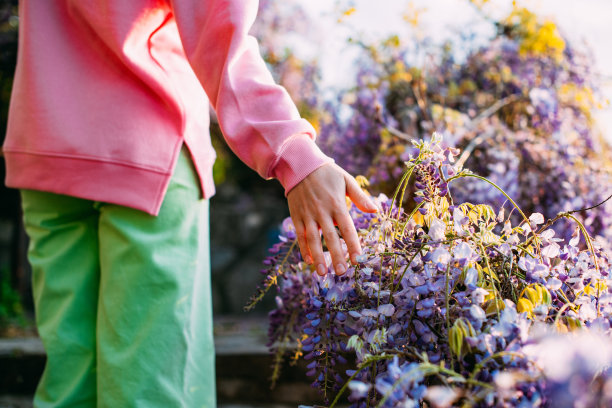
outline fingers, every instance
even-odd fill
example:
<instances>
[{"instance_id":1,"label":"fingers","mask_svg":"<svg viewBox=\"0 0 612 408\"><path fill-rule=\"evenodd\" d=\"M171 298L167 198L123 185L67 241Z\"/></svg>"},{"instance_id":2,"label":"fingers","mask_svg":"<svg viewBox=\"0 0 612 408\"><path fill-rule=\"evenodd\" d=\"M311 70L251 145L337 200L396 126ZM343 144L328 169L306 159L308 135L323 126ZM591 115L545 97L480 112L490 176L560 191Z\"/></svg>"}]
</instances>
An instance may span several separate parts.
<instances>
[{"instance_id":1,"label":"fingers","mask_svg":"<svg viewBox=\"0 0 612 408\"><path fill-rule=\"evenodd\" d=\"M354 223L348 212L345 211L343 214L340 214L335 217L337 225L346 244L349 255L351 260L353 264L357 263L356 259L361 253L361 248L357 232L355 228Z\"/></svg>"},{"instance_id":2,"label":"fingers","mask_svg":"<svg viewBox=\"0 0 612 408\"><path fill-rule=\"evenodd\" d=\"M315 222L310 222L306 227L306 232L305 234L307 247L312 257L312 260L318 274L322 276L327 273L327 266L323 252L321 243L321 239L318 226Z\"/></svg>"},{"instance_id":3,"label":"fingers","mask_svg":"<svg viewBox=\"0 0 612 408\"><path fill-rule=\"evenodd\" d=\"M336 220L341 233L346 243L350 258L353 263L357 263L357 258L361 253L361 248L357 232L355 228L354 223L345 207L345 210L336 216ZM363 191L355 179L351 175L344 171L344 177L346 185L346 194L357 207L362 211L372 213L380 210L368 194Z\"/></svg>"},{"instance_id":4,"label":"fingers","mask_svg":"<svg viewBox=\"0 0 612 408\"><path fill-rule=\"evenodd\" d=\"M306 227L305 224L293 222L296 226L296 233L302 257L307 263L314 265L317 273L322 276L326 274L329 266L326 261L324 252L322 246L320 230L321 230L332 261L332 267L337 275L342 275L346 272L347 266L342 242L334 226L333 218L328 218L326 222L322 222L323 226L320 228L318 223L314 221L308 222ZM352 219L347 215L348 220L344 220L338 223L346 231L347 229L345 225L348 222L352 225ZM354 241L359 245L353 226Z\"/></svg>"},{"instance_id":5,"label":"fingers","mask_svg":"<svg viewBox=\"0 0 612 408\"><path fill-rule=\"evenodd\" d=\"M291 215L296 229L296 233L302 257L305 261L314 265L318 274L323 275L327 273L328 267L324 254L321 241L321 230L331 257L333 270L339 275L343 275L347 268L346 257L343 243L334 226L336 224L343 238L352 262L356 264L356 257L362 253L356 229L347 209L345 197L349 197L360 210L367 212L375 212L379 209L369 196L362 191L355 179L335 164L330 164L321 167L313 172L292 189L287 196Z\"/></svg>"},{"instance_id":6,"label":"fingers","mask_svg":"<svg viewBox=\"0 0 612 408\"><path fill-rule=\"evenodd\" d=\"M379 209L372 199L363 191L355 179L347 173L345 173L346 194L351 200L361 211L372 213L378 211Z\"/></svg>"},{"instance_id":7,"label":"fingers","mask_svg":"<svg viewBox=\"0 0 612 408\"><path fill-rule=\"evenodd\" d=\"M302 257L305 262L309 264L313 264L313 260L309 250L309 247L307 243L306 234L306 230L302 222L297 222L295 219L294 222L298 244Z\"/></svg>"},{"instance_id":8,"label":"fingers","mask_svg":"<svg viewBox=\"0 0 612 408\"><path fill-rule=\"evenodd\" d=\"M337 232L334 226L331 217L324 227L322 227L323 235L332 260L332 264L335 272L338 275L343 275L346 271L346 264L345 257L341 242Z\"/></svg>"}]
</instances>

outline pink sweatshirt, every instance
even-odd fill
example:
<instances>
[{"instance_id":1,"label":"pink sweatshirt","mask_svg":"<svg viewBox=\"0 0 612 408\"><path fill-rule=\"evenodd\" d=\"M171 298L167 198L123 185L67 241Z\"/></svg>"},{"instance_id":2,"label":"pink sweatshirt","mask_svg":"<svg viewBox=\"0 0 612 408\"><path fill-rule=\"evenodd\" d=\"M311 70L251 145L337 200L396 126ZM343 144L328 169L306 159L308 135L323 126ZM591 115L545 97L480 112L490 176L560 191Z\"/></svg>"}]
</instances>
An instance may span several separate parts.
<instances>
[{"instance_id":1,"label":"pink sweatshirt","mask_svg":"<svg viewBox=\"0 0 612 408\"><path fill-rule=\"evenodd\" d=\"M260 55L256 40L247 33L255 18L258 6L257 0L21 0L19 51L6 140L3 148L7 166L6 184L11 187L47 191L137 208L152 214L158 213L182 144L189 148L206 197L213 195L212 168L215 157L209 134L209 100L217 115L228 144L241 159L265 178L278 178L287 192L315 169L330 161L314 144L315 132L311 125L300 117L295 106L283 88L275 84Z\"/></svg>"}]
</instances>

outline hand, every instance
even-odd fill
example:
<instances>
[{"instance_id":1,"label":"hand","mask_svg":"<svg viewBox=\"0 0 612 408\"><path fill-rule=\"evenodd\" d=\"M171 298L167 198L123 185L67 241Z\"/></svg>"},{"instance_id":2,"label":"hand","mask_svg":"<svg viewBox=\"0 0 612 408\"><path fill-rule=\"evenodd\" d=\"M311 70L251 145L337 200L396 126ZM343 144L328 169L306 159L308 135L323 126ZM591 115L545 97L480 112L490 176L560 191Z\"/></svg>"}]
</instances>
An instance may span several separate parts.
<instances>
[{"instance_id":1,"label":"hand","mask_svg":"<svg viewBox=\"0 0 612 408\"><path fill-rule=\"evenodd\" d=\"M362 253L354 223L348 212L345 198L347 195L360 210L372 213L378 211L378 208L369 196L363 192L354 178L336 164L331 163L323 166L314 171L291 190L287 197L291 216L296 229L298 242L303 259L310 264L315 264L318 275L325 275L327 268L321 242L320 232L321 230L329 250L336 275L343 275L346 271L347 267L340 239L333 225L337 225L346 244L352 262L356 264L356 257Z\"/></svg>"}]
</instances>

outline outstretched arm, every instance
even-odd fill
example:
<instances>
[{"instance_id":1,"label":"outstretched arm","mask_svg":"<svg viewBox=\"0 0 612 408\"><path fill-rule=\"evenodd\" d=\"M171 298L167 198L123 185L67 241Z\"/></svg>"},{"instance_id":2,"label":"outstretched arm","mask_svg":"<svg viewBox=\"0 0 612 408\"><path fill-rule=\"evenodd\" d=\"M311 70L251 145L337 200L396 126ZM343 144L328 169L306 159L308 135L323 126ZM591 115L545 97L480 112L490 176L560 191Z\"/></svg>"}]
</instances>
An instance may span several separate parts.
<instances>
[{"instance_id":1,"label":"outstretched arm","mask_svg":"<svg viewBox=\"0 0 612 408\"><path fill-rule=\"evenodd\" d=\"M277 178L288 192L307 175L332 159L324 155L314 142L315 131L311 124L301 118L297 109L286 90L274 82L273 78L260 54L256 39L249 34L249 30L256 16L258 0L169 0L186 56L206 92L211 103L216 112L220 127L228 144L241 160L265 178Z\"/></svg>"},{"instance_id":2,"label":"outstretched arm","mask_svg":"<svg viewBox=\"0 0 612 408\"><path fill-rule=\"evenodd\" d=\"M320 275L326 272L327 267L323 254L319 227L322 231L337 274L345 273L346 265L340 241L333 224L338 226L353 260L361 251L354 225L346 207L345 197L349 196L358 207L365 211L375 211L376 207L360 189L356 181L329 158L323 154L314 142L315 132L311 125L302 119L285 89L275 84L260 55L256 40L247 33L256 15L258 1L254 0L170 0L186 55L216 111L222 131L229 145L244 162L264 177L278 179L288 193L289 208L298 233L300 249L305 260L314 262Z\"/></svg>"}]
</instances>

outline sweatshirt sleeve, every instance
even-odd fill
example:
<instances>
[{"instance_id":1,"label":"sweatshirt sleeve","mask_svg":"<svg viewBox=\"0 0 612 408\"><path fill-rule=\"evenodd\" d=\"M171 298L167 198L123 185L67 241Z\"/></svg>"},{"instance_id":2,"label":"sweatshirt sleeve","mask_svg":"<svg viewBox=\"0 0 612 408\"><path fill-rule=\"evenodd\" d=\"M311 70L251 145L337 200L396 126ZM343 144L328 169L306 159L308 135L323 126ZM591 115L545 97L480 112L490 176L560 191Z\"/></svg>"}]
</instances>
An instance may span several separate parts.
<instances>
[{"instance_id":1,"label":"sweatshirt sleeve","mask_svg":"<svg viewBox=\"0 0 612 408\"><path fill-rule=\"evenodd\" d=\"M287 193L306 176L319 167L333 160L322 153L314 142L315 130L306 120L302 119L285 89L275 83L260 54L257 42L248 32L256 17L258 6L258 0L170 0L185 52L193 69L204 88L216 112L221 129L229 146L244 162L265 178L278 178Z\"/></svg>"}]
</instances>

